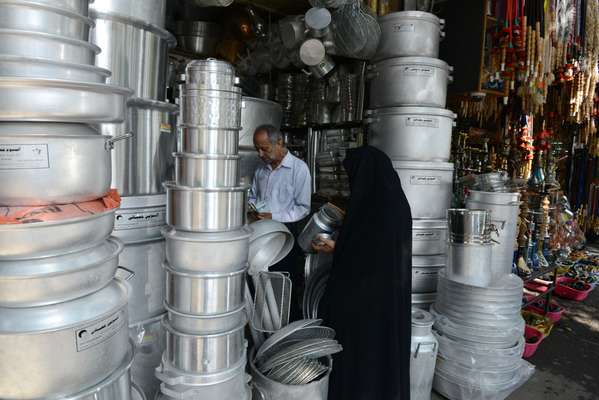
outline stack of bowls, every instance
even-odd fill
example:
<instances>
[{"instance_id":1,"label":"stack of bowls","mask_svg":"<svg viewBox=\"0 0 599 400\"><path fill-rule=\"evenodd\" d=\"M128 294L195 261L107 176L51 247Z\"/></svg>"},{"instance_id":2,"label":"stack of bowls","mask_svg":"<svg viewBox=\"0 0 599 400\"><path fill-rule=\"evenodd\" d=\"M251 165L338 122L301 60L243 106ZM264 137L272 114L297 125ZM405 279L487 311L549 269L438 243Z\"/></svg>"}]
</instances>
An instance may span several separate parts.
<instances>
[{"instance_id":1,"label":"stack of bowls","mask_svg":"<svg viewBox=\"0 0 599 400\"><path fill-rule=\"evenodd\" d=\"M432 14L419 11L404 11L387 14L379 19L382 35L373 64L369 66L370 94L370 110L366 111L369 143L385 152L390 158L400 178L403 189L410 204L413 221L413 292L412 297L414 306L427 309L434 300L437 274L445 264L447 230L444 211L451 205L454 164L449 163L452 131L456 115L446 108L447 85L451 80L452 68L439 58L439 43L444 34L443 29L444 21Z\"/></svg>"},{"instance_id":2,"label":"stack of bowls","mask_svg":"<svg viewBox=\"0 0 599 400\"><path fill-rule=\"evenodd\" d=\"M175 156L175 181L165 183L167 194L167 223L170 227L164 231L166 242L166 302L167 316L162 320L166 331L166 347L161 366L155 371L161 382L162 399L202 398L207 400L218 399L246 399L248 395L245 372L246 345L243 332L248 319L245 310L245 280L248 263L250 231L245 225L245 213L248 187L240 185L238 146L241 112L241 92L236 86L235 69L226 62L210 59L193 61L186 66L186 82L181 88L181 124L179 151Z\"/></svg>"},{"instance_id":3,"label":"stack of bowls","mask_svg":"<svg viewBox=\"0 0 599 400\"><path fill-rule=\"evenodd\" d=\"M131 335L138 347L132 369L134 382L143 390L148 398L154 398L160 384L154 375L155 368L160 364L165 335L160 323L160 315L164 314L165 282L161 265L164 258L164 241L160 231L165 226L166 198L162 184L174 177L174 160L172 154L176 148L176 118L178 106L165 102L168 52L176 43L174 36L165 30L166 0L99 0L90 4L90 16L95 23L89 39L103 50L94 62L96 66L113 70L109 82L130 88L135 94L127 103L127 120L120 124L104 124L99 128L105 134L113 137L129 131L133 138L117 148L112 159L112 184L123 197L121 208L116 216L114 235L123 240L125 247L122 255L119 273L129 287L129 311Z\"/></svg>"},{"instance_id":4,"label":"stack of bowls","mask_svg":"<svg viewBox=\"0 0 599 400\"><path fill-rule=\"evenodd\" d=\"M129 373L133 352L128 335L127 294L125 286L114 278L123 244L110 236L113 229L115 209L105 206L101 199L109 194L111 149L116 138L103 136L87 124L124 121L126 101L131 93L128 89L104 84L111 71L94 66L94 59L101 49L87 42L93 22L88 16L88 1L4 0L0 2L0 165L0 205L3 217L15 217L10 223L0 223L0 345L2 349L0 395L1 399L86 399L93 395L119 400L128 400L132 397Z\"/></svg>"}]
</instances>

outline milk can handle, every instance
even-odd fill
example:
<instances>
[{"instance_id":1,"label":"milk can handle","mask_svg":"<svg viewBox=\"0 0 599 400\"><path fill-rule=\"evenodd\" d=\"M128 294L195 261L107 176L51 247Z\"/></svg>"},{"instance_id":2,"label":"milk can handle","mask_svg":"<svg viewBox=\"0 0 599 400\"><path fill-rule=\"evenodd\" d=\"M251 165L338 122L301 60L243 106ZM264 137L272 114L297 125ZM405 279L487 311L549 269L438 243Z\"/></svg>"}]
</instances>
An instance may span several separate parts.
<instances>
[{"instance_id":1,"label":"milk can handle","mask_svg":"<svg viewBox=\"0 0 599 400\"><path fill-rule=\"evenodd\" d=\"M414 358L417 358L419 354L420 351L420 347L423 346L431 345L433 346L433 350L431 351L435 352L436 350L437 343L435 342L421 342L420 344L419 342L415 353Z\"/></svg>"}]
</instances>

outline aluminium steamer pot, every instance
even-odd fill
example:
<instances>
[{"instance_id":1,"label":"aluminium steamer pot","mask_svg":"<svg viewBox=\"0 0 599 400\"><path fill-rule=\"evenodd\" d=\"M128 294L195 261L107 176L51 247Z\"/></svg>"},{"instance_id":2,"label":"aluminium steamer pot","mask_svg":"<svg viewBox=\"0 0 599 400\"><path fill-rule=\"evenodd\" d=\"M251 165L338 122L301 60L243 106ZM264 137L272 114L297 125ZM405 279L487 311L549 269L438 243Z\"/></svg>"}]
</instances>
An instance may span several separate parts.
<instances>
[{"instance_id":1,"label":"aluminium steamer pot","mask_svg":"<svg viewBox=\"0 0 599 400\"><path fill-rule=\"evenodd\" d=\"M90 3L90 11L97 13L102 13L128 19L135 22L150 24L163 28L165 24L167 0L97 0Z\"/></svg>"},{"instance_id":2,"label":"aluminium steamer pot","mask_svg":"<svg viewBox=\"0 0 599 400\"><path fill-rule=\"evenodd\" d=\"M239 130L235 129L219 129L195 127L184 125L180 125L178 129L177 151L181 153L213 154L216 155L237 155L239 151Z\"/></svg>"},{"instance_id":3,"label":"aluminium steamer pot","mask_svg":"<svg viewBox=\"0 0 599 400\"><path fill-rule=\"evenodd\" d=\"M123 244L116 239L111 238L93 247L76 252L29 260L0 261L0 307L14 307L19 308L40 306L60 303L83 297L99 290L104 287L112 280L118 265L118 257L123 249Z\"/></svg>"},{"instance_id":4,"label":"aluminium steamer pot","mask_svg":"<svg viewBox=\"0 0 599 400\"><path fill-rule=\"evenodd\" d=\"M0 76L11 77L53 79L58 79L70 81L97 84L104 84L106 80L111 74L109 70L85 64L74 64L38 58L4 55L0 55Z\"/></svg>"},{"instance_id":5,"label":"aluminium steamer pot","mask_svg":"<svg viewBox=\"0 0 599 400\"><path fill-rule=\"evenodd\" d=\"M417 256L421 256L446 254L447 250L447 221L443 219L414 219L412 225L412 255Z\"/></svg>"},{"instance_id":6,"label":"aluminium steamer pot","mask_svg":"<svg viewBox=\"0 0 599 400\"><path fill-rule=\"evenodd\" d=\"M178 230L197 232L219 232L240 229L246 223L246 214L248 187L244 186L233 188L226 188L210 189L179 186L171 182L165 182L167 194L167 214L166 223Z\"/></svg>"},{"instance_id":7,"label":"aluminium steamer pot","mask_svg":"<svg viewBox=\"0 0 599 400\"><path fill-rule=\"evenodd\" d=\"M452 130L456 116L452 111L438 108L420 107L391 107L369 111L364 122L368 125L369 139L369 144L382 150L393 160L448 161L451 153L451 140Z\"/></svg>"},{"instance_id":8,"label":"aluminium steamer pot","mask_svg":"<svg viewBox=\"0 0 599 400\"><path fill-rule=\"evenodd\" d=\"M110 190L111 152L114 142L126 137L111 138L100 134L88 126L79 124L1 123L0 128L0 193L0 205L15 206L30 206L75 203L93 200L103 197Z\"/></svg>"},{"instance_id":9,"label":"aluminium steamer pot","mask_svg":"<svg viewBox=\"0 0 599 400\"><path fill-rule=\"evenodd\" d=\"M113 373L124 361L127 356L129 345L127 306L127 294L124 286L115 279L108 286L86 297L54 305L22 309L0 308L0 346L3 356L0 360L0 398L8 400L33 399L50 399L78 392L83 388L89 388L101 382Z\"/></svg>"},{"instance_id":10,"label":"aluminium steamer pot","mask_svg":"<svg viewBox=\"0 0 599 400\"><path fill-rule=\"evenodd\" d=\"M376 60L381 60L400 57L421 57L438 58L440 40L446 35L443 31L444 25L444 21L433 14L419 11L403 11L391 13L379 18L382 33L378 48L374 58Z\"/></svg>"},{"instance_id":11,"label":"aluminium steamer pot","mask_svg":"<svg viewBox=\"0 0 599 400\"><path fill-rule=\"evenodd\" d=\"M442 60L422 57L403 57L379 62L370 66L367 76L370 81L370 107L377 108L404 106L418 106L442 108L446 107L447 87L448 83L452 81L451 73L453 68Z\"/></svg>"},{"instance_id":12,"label":"aluminium steamer pot","mask_svg":"<svg viewBox=\"0 0 599 400\"><path fill-rule=\"evenodd\" d=\"M212 155L189 153L173 153L175 160L175 180L178 185L192 187L217 188L226 187L235 187L239 185L239 156L235 155L228 156L222 155Z\"/></svg>"},{"instance_id":13,"label":"aluminium steamer pot","mask_svg":"<svg viewBox=\"0 0 599 400\"><path fill-rule=\"evenodd\" d=\"M188 89L217 90L232 91L237 83L237 79L235 75L235 69L233 65L225 61L219 60L213 58L209 58L204 60L193 60L186 65L185 72L185 87ZM188 34L179 30L176 35L187 36ZM205 23L201 21L196 21L192 23Z\"/></svg>"},{"instance_id":14,"label":"aluminium steamer pot","mask_svg":"<svg viewBox=\"0 0 599 400\"><path fill-rule=\"evenodd\" d=\"M181 103L181 123L187 126L214 129L224 129L228 130L241 128L241 94L240 90L227 91L211 90L203 90L189 89L183 86L180 97Z\"/></svg>"}]
</instances>

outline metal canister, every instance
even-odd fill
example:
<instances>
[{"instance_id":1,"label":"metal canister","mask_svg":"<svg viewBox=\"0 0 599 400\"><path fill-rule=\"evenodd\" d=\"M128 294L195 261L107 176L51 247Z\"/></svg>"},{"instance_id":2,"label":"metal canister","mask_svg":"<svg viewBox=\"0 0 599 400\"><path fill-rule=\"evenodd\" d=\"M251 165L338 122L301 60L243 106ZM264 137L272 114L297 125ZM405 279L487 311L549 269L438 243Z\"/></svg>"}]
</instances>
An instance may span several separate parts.
<instances>
[{"instance_id":1,"label":"metal canister","mask_svg":"<svg viewBox=\"0 0 599 400\"><path fill-rule=\"evenodd\" d=\"M416 308L412 308L412 336L411 340L410 379L410 398L413 400L430 400L438 350L438 342L432 332L432 327L434 323L434 317L429 313L423 310Z\"/></svg>"}]
</instances>

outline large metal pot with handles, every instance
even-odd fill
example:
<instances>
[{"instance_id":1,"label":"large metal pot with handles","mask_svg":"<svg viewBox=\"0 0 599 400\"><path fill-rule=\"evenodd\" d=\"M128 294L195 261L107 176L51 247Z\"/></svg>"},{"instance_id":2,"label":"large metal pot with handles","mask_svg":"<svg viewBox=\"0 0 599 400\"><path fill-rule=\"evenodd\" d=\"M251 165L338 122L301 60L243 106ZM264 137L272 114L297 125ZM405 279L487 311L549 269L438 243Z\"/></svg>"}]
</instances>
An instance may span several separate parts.
<instances>
[{"instance_id":1,"label":"large metal pot with handles","mask_svg":"<svg viewBox=\"0 0 599 400\"><path fill-rule=\"evenodd\" d=\"M417 106L446 108L447 86L452 80L451 73L453 69L444 60L422 57L402 57L381 61L372 65L368 74L370 81L370 107L375 108L406 106Z\"/></svg>"},{"instance_id":2,"label":"large metal pot with handles","mask_svg":"<svg viewBox=\"0 0 599 400\"><path fill-rule=\"evenodd\" d=\"M369 144L382 150L393 160L448 161L451 153L451 144L452 130L456 116L452 111L438 108L422 107L392 107L377 109L367 112L368 116L364 121L368 126Z\"/></svg>"},{"instance_id":3,"label":"large metal pot with handles","mask_svg":"<svg viewBox=\"0 0 599 400\"><path fill-rule=\"evenodd\" d=\"M90 3L90 11L97 13L102 13L129 19L138 22L154 25L161 28L165 27L166 8L167 0L101 0Z\"/></svg>"},{"instance_id":4,"label":"large metal pot with handles","mask_svg":"<svg viewBox=\"0 0 599 400\"><path fill-rule=\"evenodd\" d=\"M110 190L111 152L114 142L127 136L113 138L101 135L87 125L77 124L9 123L1 123L0 128L0 188L0 205L17 206L59 204L74 203L93 200L104 196Z\"/></svg>"},{"instance_id":5,"label":"large metal pot with handles","mask_svg":"<svg viewBox=\"0 0 599 400\"><path fill-rule=\"evenodd\" d=\"M47 306L27 308L0 308L0 347L2 351L0 362L0 398L10 400L52 398L69 395L98 384L111 375L126 359L130 345L128 332L127 295L125 287L115 279L108 286L88 296L67 302Z\"/></svg>"},{"instance_id":6,"label":"large metal pot with handles","mask_svg":"<svg viewBox=\"0 0 599 400\"><path fill-rule=\"evenodd\" d=\"M241 124L242 130L240 131L239 144L241 147L255 151L254 148L253 137L255 129L260 126L267 124L275 127L280 128L282 120L282 109L281 105L275 102L258 98L246 97L242 97Z\"/></svg>"}]
</instances>

